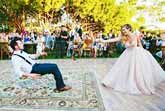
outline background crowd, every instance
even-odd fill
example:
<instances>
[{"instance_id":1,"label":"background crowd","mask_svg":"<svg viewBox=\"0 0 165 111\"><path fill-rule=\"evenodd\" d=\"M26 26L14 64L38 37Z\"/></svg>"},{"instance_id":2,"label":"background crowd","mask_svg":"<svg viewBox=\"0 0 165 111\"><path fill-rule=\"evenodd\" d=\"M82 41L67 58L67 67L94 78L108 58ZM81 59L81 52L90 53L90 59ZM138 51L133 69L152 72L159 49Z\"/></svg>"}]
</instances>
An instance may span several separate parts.
<instances>
[{"instance_id":1,"label":"background crowd","mask_svg":"<svg viewBox=\"0 0 165 111\"><path fill-rule=\"evenodd\" d=\"M44 51L48 53L48 55L52 58L67 58L65 57L72 58L74 61L76 57L95 57L93 58L100 57L113 57L116 53L116 56L121 54L124 51L125 47L123 43L122 42L110 43L105 43L97 42L97 39L101 39L100 38L105 40L119 36L120 35L113 30L110 30L108 34L105 34L103 29L97 32L90 31L83 31L82 25L78 23L71 26L67 26L63 25L52 30L45 29L45 30L39 32L35 31L25 31L21 33L14 32L8 33L0 33L0 41L9 43L12 38L16 36L18 36L22 38L24 43L25 49L23 49L31 53L40 53ZM154 57L156 57L158 61L159 61L163 60L162 55L161 47L165 45L165 37L163 36L160 37L160 33L154 33L149 31L146 31L142 29L142 28L138 31L133 32L142 39L141 40L143 47L152 53ZM4 55L10 55L8 53L4 51ZM12 52L9 48L9 53ZM7 48L4 49L7 50Z\"/></svg>"}]
</instances>

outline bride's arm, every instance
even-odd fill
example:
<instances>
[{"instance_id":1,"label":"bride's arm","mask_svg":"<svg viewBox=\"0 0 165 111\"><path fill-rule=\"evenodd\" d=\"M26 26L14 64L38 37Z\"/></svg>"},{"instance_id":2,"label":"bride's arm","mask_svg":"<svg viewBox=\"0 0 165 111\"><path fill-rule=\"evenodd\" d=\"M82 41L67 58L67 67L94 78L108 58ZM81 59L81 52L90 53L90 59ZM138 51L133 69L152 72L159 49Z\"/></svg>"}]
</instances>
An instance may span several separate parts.
<instances>
[{"instance_id":1,"label":"bride's arm","mask_svg":"<svg viewBox=\"0 0 165 111\"><path fill-rule=\"evenodd\" d=\"M121 40L121 37L119 37L115 38L106 40L101 39L101 42L106 43L112 42L116 42Z\"/></svg>"},{"instance_id":2,"label":"bride's arm","mask_svg":"<svg viewBox=\"0 0 165 111\"><path fill-rule=\"evenodd\" d=\"M140 47L144 47L142 46L142 42L140 38L141 37L137 37L137 45Z\"/></svg>"}]
</instances>

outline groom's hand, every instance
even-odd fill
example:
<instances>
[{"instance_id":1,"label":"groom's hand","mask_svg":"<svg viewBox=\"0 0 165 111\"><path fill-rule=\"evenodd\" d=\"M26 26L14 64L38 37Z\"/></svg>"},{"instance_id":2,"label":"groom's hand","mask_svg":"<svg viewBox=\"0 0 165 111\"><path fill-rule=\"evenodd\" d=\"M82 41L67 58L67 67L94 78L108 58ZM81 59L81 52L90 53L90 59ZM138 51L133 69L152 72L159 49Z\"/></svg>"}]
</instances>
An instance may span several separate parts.
<instances>
[{"instance_id":1,"label":"groom's hand","mask_svg":"<svg viewBox=\"0 0 165 111\"><path fill-rule=\"evenodd\" d=\"M32 73L30 77L35 80L40 78L42 76L40 74Z\"/></svg>"},{"instance_id":2,"label":"groom's hand","mask_svg":"<svg viewBox=\"0 0 165 111\"><path fill-rule=\"evenodd\" d=\"M47 52L41 52L40 55L43 56L47 56Z\"/></svg>"}]
</instances>

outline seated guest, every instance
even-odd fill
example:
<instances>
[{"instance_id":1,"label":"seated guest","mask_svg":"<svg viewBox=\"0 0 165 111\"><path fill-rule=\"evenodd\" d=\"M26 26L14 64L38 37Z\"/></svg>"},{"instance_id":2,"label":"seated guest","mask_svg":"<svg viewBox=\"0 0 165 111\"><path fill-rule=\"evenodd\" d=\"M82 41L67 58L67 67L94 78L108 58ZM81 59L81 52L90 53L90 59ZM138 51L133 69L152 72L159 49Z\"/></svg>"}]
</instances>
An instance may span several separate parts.
<instances>
[{"instance_id":1,"label":"seated guest","mask_svg":"<svg viewBox=\"0 0 165 111\"><path fill-rule=\"evenodd\" d=\"M162 34L161 32L160 38L161 36L161 40L157 40L157 46L161 47L165 46L165 32L163 32ZM163 53L162 49L161 51L158 52L157 51L156 56L162 59ZM165 52L164 51L164 53L165 53Z\"/></svg>"},{"instance_id":2,"label":"seated guest","mask_svg":"<svg viewBox=\"0 0 165 111\"><path fill-rule=\"evenodd\" d=\"M81 47L82 43L81 45L82 41L78 33L75 33L74 39L73 42L73 48L72 59L75 60L75 56L74 58L76 52L78 52L79 58L81 55Z\"/></svg>"}]
</instances>

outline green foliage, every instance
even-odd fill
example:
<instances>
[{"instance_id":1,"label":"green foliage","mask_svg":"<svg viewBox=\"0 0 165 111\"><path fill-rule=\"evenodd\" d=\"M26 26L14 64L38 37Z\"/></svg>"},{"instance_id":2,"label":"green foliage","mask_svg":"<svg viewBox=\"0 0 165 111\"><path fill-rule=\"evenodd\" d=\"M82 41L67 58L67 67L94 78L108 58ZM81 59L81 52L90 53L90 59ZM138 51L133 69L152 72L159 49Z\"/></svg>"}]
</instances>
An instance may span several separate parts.
<instances>
[{"instance_id":1,"label":"green foliage","mask_svg":"<svg viewBox=\"0 0 165 111\"><path fill-rule=\"evenodd\" d=\"M104 24L104 28L106 33L110 31L112 29L119 30L121 25L125 24L126 23L131 23L131 19L134 14L135 14L136 10L134 7L131 7L131 3L132 4L138 0L133 0L133 2L124 3L119 5L116 4L116 0L95 0L95 2L92 1L94 0L82 0L76 1L78 0L73 0L73 5L74 5L79 8L79 10L78 12L81 18L83 18L87 16L92 16L96 22L99 21ZM131 8L131 9L129 8L130 6Z\"/></svg>"},{"instance_id":2,"label":"green foliage","mask_svg":"<svg viewBox=\"0 0 165 111\"><path fill-rule=\"evenodd\" d=\"M161 22L165 22L165 17L163 17L161 18L160 19Z\"/></svg>"},{"instance_id":3,"label":"green foliage","mask_svg":"<svg viewBox=\"0 0 165 111\"><path fill-rule=\"evenodd\" d=\"M116 0L65 0L0 0L0 23L8 23L8 25L12 25L14 26L21 31L25 25L25 21L27 16L29 16L36 19L37 20L42 21L44 27L45 27L47 23L47 28L51 22L55 19L57 19L56 15L58 15L58 13L61 7L64 6L66 7L66 12L69 13L73 13L69 15L71 15L73 19L75 19L79 17L82 20L86 20L86 22L91 23L90 20L88 19L92 19L91 21L97 23L101 24L105 30L105 33L109 32L112 28L116 31L120 30L120 26L127 23L128 23L134 26L133 27L137 28L142 25L145 21L144 17L140 16L137 20L137 22L132 22L132 17L136 14L137 10L144 10L149 11L151 15L156 13L152 13L157 11L157 15L161 15L162 9L161 10L161 5L165 3L165 2L163 2L157 6L151 7L141 6L135 7L137 0L128 0L128 2L123 2L120 4L116 4ZM164 21L164 17L159 20Z\"/></svg>"},{"instance_id":4,"label":"green foliage","mask_svg":"<svg viewBox=\"0 0 165 111\"><path fill-rule=\"evenodd\" d=\"M21 32L23 29L24 31L26 17L29 16L31 16L37 19L39 13L41 15L39 16L48 15L51 9L52 10L59 10L61 7L65 2L65 0L0 0L0 18L1 22L8 22L8 24L15 27ZM45 18L41 18L40 20L44 19L45 21Z\"/></svg>"},{"instance_id":5,"label":"green foliage","mask_svg":"<svg viewBox=\"0 0 165 111\"><path fill-rule=\"evenodd\" d=\"M0 3L0 14L6 17L8 19L3 19L3 22L8 22L8 25L13 26L15 26L18 30L19 31L21 32L24 28L25 15L30 15L34 14L33 15L37 13L37 9L39 8L38 3L37 5L36 1L30 0L1 0Z\"/></svg>"},{"instance_id":6,"label":"green foliage","mask_svg":"<svg viewBox=\"0 0 165 111\"><path fill-rule=\"evenodd\" d=\"M165 6L165 1L162 1L161 3L160 1L160 5Z\"/></svg>"},{"instance_id":7,"label":"green foliage","mask_svg":"<svg viewBox=\"0 0 165 111\"><path fill-rule=\"evenodd\" d=\"M36 0L42 8L41 7L40 11L50 12L49 11L53 9L58 10L60 9L65 2L65 0ZM43 9L44 9L44 10L43 11Z\"/></svg>"}]
</instances>

